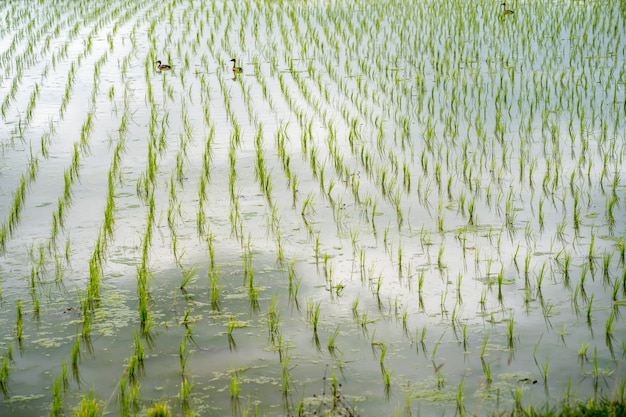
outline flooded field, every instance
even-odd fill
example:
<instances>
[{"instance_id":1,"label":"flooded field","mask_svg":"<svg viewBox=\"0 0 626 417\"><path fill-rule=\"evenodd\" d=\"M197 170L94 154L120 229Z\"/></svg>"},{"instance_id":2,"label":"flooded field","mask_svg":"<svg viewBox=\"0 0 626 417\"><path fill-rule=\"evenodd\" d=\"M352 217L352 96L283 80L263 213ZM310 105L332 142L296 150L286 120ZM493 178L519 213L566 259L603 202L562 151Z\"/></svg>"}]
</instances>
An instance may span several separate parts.
<instances>
[{"instance_id":1,"label":"flooded field","mask_svg":"<svg viewBox=\"0 0 626 417\"><path fill-rule=\"evenodd\" d=\"M31 2L15 0L0 5L0 134L0 414L64 416L90 409L109 415L144 416L166 407L175 415L221 416L348 415L355 416L478 415L626 395L626 329L623 316L626 303L626 25L623 2L545 1L378 1L86 1Z\"/></svg>"}]
</instances>

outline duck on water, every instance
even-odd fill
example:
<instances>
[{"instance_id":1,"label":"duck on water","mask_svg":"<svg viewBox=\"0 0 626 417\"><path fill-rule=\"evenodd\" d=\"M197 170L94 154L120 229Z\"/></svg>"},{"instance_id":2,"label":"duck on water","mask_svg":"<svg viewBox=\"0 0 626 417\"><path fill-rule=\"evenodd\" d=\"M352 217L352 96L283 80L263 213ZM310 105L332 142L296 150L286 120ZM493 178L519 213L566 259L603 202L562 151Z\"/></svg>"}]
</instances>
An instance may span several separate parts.
<instances>
[{"instance_id":1,"label":"duck on water","mask_svg":"<svg viewBox=\"0 0 626 417\"><path fill-rule=\"evenodd\" d=\"M236 66L236 58L235 60L234 58L229 61L234 63L232 69L234 73L240 73L242 72L242 68Z\"/></svg>"},{"instance_id":2,"label":"duck on water","mask_svg":"<svg viewBox=\"0 0 626 417\"><path fill-rule=\"evenodd\" d=\"M172 67L170 65L166 64L161 64L163 63L159 60L156 61L157 69L158 70L160 71L165 70L170 70Z\"/></svg>"},{"instance_id":3,"label":"duck on water","mask_svg":"<svg viewBox=\"0 0 626 417\"><path fill-rule=\"evenodd\" d=\"M505 15L509 15L514 14L514 11L506 8L506 4L504 1L501 5L503 6L503 14Z\"/></svg>"}]
</instances>

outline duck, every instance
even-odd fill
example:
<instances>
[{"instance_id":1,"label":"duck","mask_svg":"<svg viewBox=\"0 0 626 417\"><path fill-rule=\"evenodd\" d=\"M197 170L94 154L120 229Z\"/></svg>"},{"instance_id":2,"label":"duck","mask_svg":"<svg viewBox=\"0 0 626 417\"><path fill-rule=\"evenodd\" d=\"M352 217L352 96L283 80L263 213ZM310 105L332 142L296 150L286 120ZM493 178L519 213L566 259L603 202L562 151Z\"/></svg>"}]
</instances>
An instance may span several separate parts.
<instances>
[{"instance_id":1,"label":"duck","mask_svg":"<svg viewBox=\"0 0 626 417\"><path fill-rule=\"evenodd\" d=\"M229 61L234 63L232 69L234 73L240 73L242 72L242 68L236 66L236 58L235 60L234 58Z\"/></svg>"},{"instance_id":2,"label":"duck","mask_svg":"<svg viewBox=\"0 0 626 417\"><path fill-rule=\"evenodd\" d=\"M501 5L503 6L503 14L505 15L509 15L514 14L514 11L506 8L506 4L504 1Z\"/></svg>"},{"instance_id":3,"label":"duck","mask_svg":"<svg viewBox=\"0 0 626 417\"><path fill-rule=\"evenodd\" d=\"M157 62L156 60L157 69L161 71L162 70L170 70L172 67L170 65L166 64L162 64L162 63L159 59Z\"/></svg>"}]
</instances>

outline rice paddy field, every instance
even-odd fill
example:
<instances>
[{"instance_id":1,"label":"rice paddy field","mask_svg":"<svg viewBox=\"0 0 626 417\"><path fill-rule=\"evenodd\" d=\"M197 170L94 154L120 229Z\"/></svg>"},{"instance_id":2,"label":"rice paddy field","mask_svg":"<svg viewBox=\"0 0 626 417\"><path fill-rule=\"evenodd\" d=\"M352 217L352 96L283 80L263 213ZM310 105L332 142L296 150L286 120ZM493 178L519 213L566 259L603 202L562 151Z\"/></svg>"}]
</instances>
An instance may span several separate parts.
<instances>
[{"instance_id":1,"label":"rice paddy field","mask_svg":"<svg viewBox=\"0 0 626 417\"><path fill-rule=\"evenodd\" d=\"M0 9L0 211L0 414L15 416L88 415L86 411L124 416L152 415L167 408L175 415L223 416L344 415L356 416L485 415L605 398L623 401L626 394L626 167L626 6L620 1L537 0L506 3L493 0L408 1L128 0L39 2L7 0ZM157 59L172 68L157 68Z\"/></svg>"}]
</instances>

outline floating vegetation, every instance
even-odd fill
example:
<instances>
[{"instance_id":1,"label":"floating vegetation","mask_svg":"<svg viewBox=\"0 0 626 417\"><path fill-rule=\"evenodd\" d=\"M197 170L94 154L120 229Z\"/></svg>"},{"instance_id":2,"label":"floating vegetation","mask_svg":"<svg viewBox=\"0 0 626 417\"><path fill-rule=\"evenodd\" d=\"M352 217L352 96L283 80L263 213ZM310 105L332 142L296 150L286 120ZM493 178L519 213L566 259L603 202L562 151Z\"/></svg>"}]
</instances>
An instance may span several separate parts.
<instances>
[{"instance_id":1,"label":"floating vegetation","mask_svg":"<svg viewBox=\"0 0 626 417\"><path fill-rule=\"evenodd\" d=\"M322 3L129 1L113 0L96 4L66 1L53 3L3 2L0 55L0 299L5 337L0 343L0 414L17 415L266 415L487 414L549 407L559 398L623 400L625 386L623 308L626 304L626 189L625 24L620 1L593 8L579 1L494 2L490 0L402 2L355 0Z\"/></svg>"}]
</instances>

